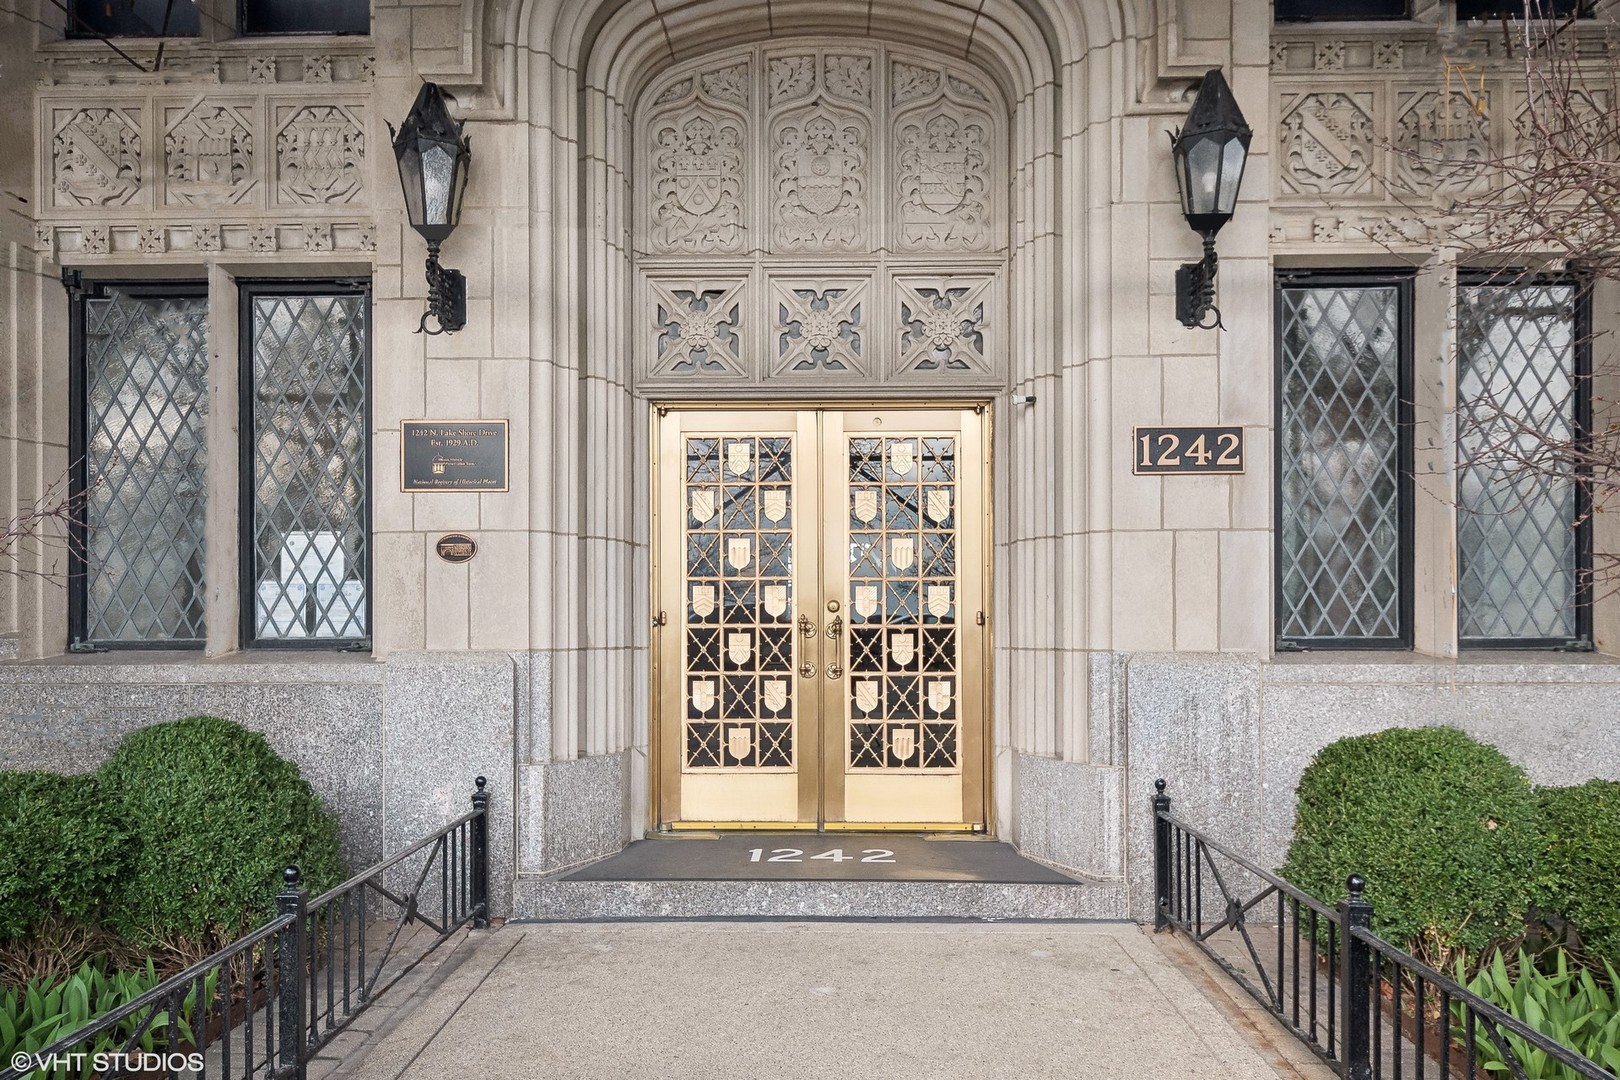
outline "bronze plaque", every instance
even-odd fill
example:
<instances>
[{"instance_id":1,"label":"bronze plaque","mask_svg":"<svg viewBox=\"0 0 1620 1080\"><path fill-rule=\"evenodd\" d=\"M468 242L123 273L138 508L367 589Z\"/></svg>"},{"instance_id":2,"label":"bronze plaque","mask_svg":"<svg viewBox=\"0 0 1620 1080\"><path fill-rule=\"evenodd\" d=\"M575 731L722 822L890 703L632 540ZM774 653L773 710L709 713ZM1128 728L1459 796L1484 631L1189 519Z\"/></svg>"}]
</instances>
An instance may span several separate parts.
<instances>
[{"instance_id":1,"label":"bronze plaque","mask_svg":"<svg viewBox=\"0 0 1620 1080\"><path fill-rule=\"evenodd\" d=\"M451 533L440 537L436 543L436 551L439 557L448 563L457 564L469 562L477 554L477 546L473 538L465 534Z\"/></svg>"},{"instance_id":2,"label":"bronze plaque","mask_svg":"<svg viewBox=\"0 0 1620 1080\"><path fill-rule=\"evenodd\" d=\"M401 436L401 491L408 493L433 492L508 492L508 419L493 420L403 420Z\"/></svg>"},{"instance_id":3,"label":"bronze plaque","mask_svg":"<svg viewBox=\"0 0 1620 1080\"><path fill-rule=\"evenodd\" d=\"M1137 474L1202 474L1228 475L1244 473L1244 448L1243 429L1239 426L1200 426L1196 427L1137 427L1133 429L1133 472Z\"/></svg>"}]
</instances>

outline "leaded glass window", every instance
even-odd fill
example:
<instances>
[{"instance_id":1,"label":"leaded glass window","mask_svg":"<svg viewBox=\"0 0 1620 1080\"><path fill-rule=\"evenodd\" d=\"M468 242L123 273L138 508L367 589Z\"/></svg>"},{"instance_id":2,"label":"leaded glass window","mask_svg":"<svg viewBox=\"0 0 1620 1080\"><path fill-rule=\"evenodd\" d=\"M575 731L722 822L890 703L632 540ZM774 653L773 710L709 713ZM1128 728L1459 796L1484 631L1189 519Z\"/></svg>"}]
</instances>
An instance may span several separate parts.
<instances>
[{"instance_id":1,"label":"leaded glass window","mask_svg":"<svg viewBox=\"0 0 1620 1080\"><path fill-rule=\"evenodd\" d=\"M84 515L76 530L70 633L77 644L200 644L205 635L204 582L207 475L206 426L208 403L207 303L202 285L149 287L97 284L74 287L79 361L74 376L73 448L78 461L75 485L83 495Z\"/></svg>"},{"instance_id":2,"label":"leaded glass window","mask_svg":"<svg viewBox=\"0 0 1620 1080\"><path fill-rule=\"evenodd\" d=\"M1411 396L1403 391L1408 369L1408 282L1395 280L1285 278L1278 292L1279 397L1278 415L1278 639L1286 645L1390 647L1408 644L1410 468L1403 412Z\"/></svg>"},{"instance_id":3,"label":"leaded glass window","mask_svg":"<svg viewBox=\"0 0 1620 1080\"><path fill-rule=\"evenodd\" d=\"M1581 496L1577 478L1553 448L1572 445L1582 432L1585 395L1582 374L1583 290L1573 282L1472 283L1460 285L1457 303L1458 333L1458 606L1459 644L1564 643L1585 638L1580 590L1583 549Z\"/></svg>"},{"instance_id":4,"label":"leaded glass window","mask_svg":"<svg viewBox=\"0 0 1620 1080\"><path fill-rule=\"evenodd\" d=\"M255 642L359 641L369 637L369 456L367 391L369 296L363 288L343 286L293 287L263 284L244 286L242 307L247 338L244 384L251 388L244 509L248 582L246 637Z\"/></svg>"}]
</instances>

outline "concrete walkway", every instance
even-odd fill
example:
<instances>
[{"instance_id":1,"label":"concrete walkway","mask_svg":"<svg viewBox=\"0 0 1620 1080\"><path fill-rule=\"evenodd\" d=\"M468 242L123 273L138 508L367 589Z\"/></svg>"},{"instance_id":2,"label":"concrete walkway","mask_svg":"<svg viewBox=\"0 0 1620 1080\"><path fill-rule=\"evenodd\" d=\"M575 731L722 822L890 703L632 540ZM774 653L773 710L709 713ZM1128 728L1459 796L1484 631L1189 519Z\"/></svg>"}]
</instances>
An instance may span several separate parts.
<instances>
[{"instance_id":1,"label":"concrete walkway","mask_svg":"<svg viewBox=\"0 0 1620 1080\"><path fill-rule=\"evenodd\" d=\"M1333 1075L1183 942L1129 924L705 923L518 924L472 936L415 991L386 1009L387 1018L328 1075L346 1080L428 1080L471 1074L483 1078L800 1078L1043 1077L1259 1080Z\"/></svg>"}]
</instances>

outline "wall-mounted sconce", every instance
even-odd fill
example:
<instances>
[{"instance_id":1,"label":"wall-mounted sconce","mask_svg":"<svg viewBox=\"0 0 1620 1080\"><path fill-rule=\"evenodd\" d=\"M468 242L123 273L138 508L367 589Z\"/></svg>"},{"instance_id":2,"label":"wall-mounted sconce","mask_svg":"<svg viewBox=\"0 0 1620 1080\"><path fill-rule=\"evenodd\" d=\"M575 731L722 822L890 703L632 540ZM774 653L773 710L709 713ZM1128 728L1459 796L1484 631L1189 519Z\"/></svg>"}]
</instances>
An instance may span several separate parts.
<instances>
[{"instance_id":1,"label":"wall-mounted sconce","mask_svg":"<svg viewBox=\"0 0 1620 1080\"><path fill-rule=\"evenodd\" d=\"M1207 71L1186 121L1186 126L1171 135L1173 157L1184 217L1192 229L1203 237L1204 253L1201 262L1184 264L1176 272L1176 307L1178 320L1187 327L1224 328L1214 300L1217 265L1214 236L1233 215L1252 134L1220 69Z\"/></svg>"},{"instance_id":2,"label":"wall-mounted sconce","mask_svg":"<svg viewBox=\"0 0 1620 1080\"><path fill-rule=\"evenodd\" d=\"M460 330L466 322L466 279L460 271L441 267L438 256L442 242L449 237L459 223L470 163L470 139L462 134L462 123L452 119L441 88L430 81L422 86L407 117L397 132L389 125L410 223L427 241L428 308L417 331L436 334ZM435 320L439 329L427 330L429 316Z\"/></svg>"}]
</instances>

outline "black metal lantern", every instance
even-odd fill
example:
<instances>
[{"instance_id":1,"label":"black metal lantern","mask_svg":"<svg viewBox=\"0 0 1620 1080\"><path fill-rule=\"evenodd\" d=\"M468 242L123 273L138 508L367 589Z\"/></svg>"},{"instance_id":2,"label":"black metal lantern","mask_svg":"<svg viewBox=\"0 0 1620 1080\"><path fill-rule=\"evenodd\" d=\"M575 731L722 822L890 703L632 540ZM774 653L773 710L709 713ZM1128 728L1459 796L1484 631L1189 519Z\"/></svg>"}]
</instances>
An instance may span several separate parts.
<instances>
[{"instance_id":1,"label":"black metal lantern","mask_svg":"<svg viewBox=\"0 0 1620 1080\"><path fill-rule=\"evenodd\" d=\"M1221 326L1219 309L1214 306L1214 288L1217 266L1214 239L1218 231L1233 216L1252 134L1220 69L1208 70L1184 126L1170 137L1183 213L1190 227L1204 238L1203 261L1181 265L1177 272L1177 318L1188 327L1212 328ZM1204 321L1213 312L1213 322Z\"/></svg>"},{"instance_id":2,"label":"black metal lantern","mask_svg":"<svg viewBox=\"0 0 1620 1080\"><path fill-rule=\"evenodd\" d=\"M466 318L466 279L460 271L439 266L439 248L459 223L470 163L470 139L462 134L462 124L451 116L441 87L428 81L421 88L410 111L398 132L390 128L410 224L427 240L428 307L417 332L440 333L462 329ZM436 319L438 330L427 331L428 317Z\"/></svg>"}]
</instances>

